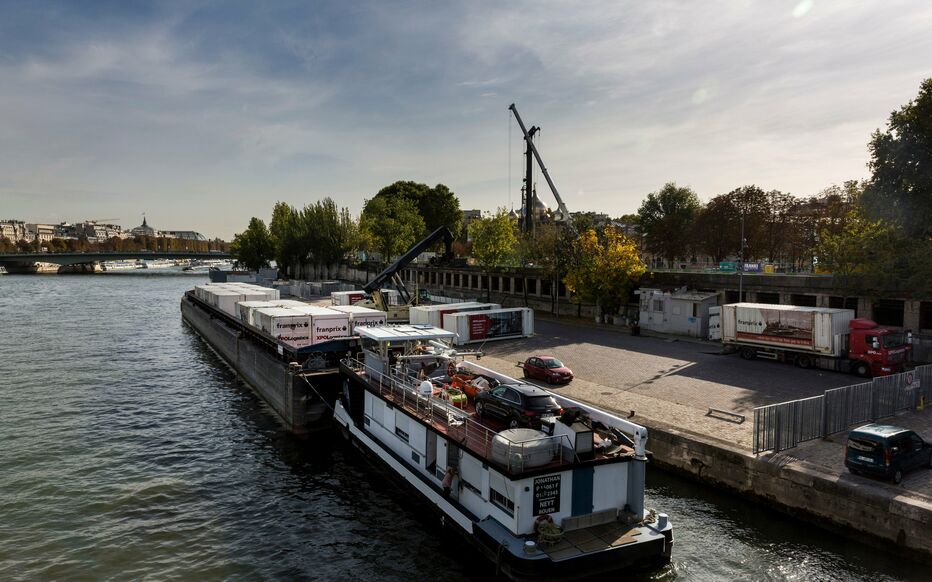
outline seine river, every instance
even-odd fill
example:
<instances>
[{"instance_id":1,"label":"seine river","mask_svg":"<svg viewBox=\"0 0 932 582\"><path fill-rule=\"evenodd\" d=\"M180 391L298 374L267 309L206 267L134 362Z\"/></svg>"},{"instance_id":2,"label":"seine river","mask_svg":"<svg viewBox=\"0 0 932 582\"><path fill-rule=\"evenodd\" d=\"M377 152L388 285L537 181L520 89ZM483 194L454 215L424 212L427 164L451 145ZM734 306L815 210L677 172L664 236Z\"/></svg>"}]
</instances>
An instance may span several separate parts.
<instances>
[{"instance_id":1,"label":"seine river","mask_svg":"<svg viewBox=\"0 0 932 582\"><path fill-rule=\"evenodd\" d=\"M75 276L0 276L0 580L268 580L329 579L445 581L491 579L492 571L457 538L449 535L354 452L334 443L307 444L291 437L281 429L243 383L180 321L179 296L204 277L155 272ZM677 530L673 565L656 572L630 575L631 580L929 580L928 567L887 556L712 489L700 487L654 470L649 472L649 505L668 512Z\"/></svg>"}]
</instances>

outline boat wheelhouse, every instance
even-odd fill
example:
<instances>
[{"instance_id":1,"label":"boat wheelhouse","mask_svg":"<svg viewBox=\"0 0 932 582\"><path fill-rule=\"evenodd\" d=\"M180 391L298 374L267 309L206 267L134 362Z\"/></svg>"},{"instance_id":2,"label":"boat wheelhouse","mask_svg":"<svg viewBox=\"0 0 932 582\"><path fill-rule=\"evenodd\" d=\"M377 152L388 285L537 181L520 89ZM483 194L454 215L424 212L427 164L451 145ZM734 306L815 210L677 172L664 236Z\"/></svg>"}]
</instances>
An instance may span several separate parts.
<instances>
[{"instance_id":1,"label":"boat wheelhouse","mask_svg":"<svg viewBox=\"0 0 932 582\"><path fill-rule=\"evenodd\" d=\"M404 325L360 328L361 356L343 359L340 367L346 379L342 395L335 405L334 419L357 445L386 464L440 513L442 521L453 524L505 575L515 580L574 579L632 566L669 562L673 543L672 527L666 516L644 508L646 428L498 373L463 358L477 353L458 352L451 347L453 332L428 326ZM528 421L514 417L493 418L483 405L477 415L476 399L498 398L505 401L517 392L554 400L560 413Z\"/></svg>"}]
</instances>

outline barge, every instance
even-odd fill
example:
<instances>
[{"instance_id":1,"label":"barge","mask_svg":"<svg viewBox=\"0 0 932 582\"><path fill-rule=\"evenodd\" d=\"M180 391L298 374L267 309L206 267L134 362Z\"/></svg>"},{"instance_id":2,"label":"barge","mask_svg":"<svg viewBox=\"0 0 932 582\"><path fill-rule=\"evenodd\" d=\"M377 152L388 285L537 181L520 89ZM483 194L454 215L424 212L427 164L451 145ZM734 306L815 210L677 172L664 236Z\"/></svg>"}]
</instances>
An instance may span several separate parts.
<instances>
[{"instance_id":1,"label":"barge","mask_svg":"<svg viewBox=\"0 0 932 582\"><path fill-rule=\"evenodd\" d=\"M350 337L327 341L304 347L295 347L244 321L231 313L238 313L237 304L227 310L212 304L193 291L186 292L181 301L182 318L225 362L245 380L250 387L269 407L287 430L302 436L332 427L332 407L340 390L341 380L338 364L341 358L358 351L358 338Z\"/></svg>"},{"instance_id":2,"label":"barge","mask_svg":"<svg viewBox=\"0 0 932 582\"><path fill-rule=\"evenodd\" d=\"M409 325L360 328L361 354L341 360L340 369L345 378L342 393L334 406L334 418L344 436L399 477L421 500L495 564L496 571L513 580L561 580L582 578L638 566L668 563L674 543L672 526L665 514L644 508L647 430L642 426L569 400L480 366L452 348L453 332L428 326ZM527 403L521 393L559 414L538 414L534 404L520 416L506 414L493 418L491 397Z\"/></svg>"}]
</instances>

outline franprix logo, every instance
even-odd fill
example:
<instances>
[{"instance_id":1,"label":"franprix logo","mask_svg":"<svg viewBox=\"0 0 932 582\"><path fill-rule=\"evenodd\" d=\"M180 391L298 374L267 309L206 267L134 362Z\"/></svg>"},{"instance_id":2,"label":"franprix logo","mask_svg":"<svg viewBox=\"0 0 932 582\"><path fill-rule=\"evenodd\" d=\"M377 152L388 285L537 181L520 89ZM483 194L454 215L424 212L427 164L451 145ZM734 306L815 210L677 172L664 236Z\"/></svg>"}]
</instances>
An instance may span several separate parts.
<instances>
[{"instance_id":1,"label":"franprix logo","mask_svg":"<svg viewBox=\"0 0 932 582\"><path fill-rule=\"evenodd\" d=\"M319 327L315 329L316 333L321 334L331 333L336 332L341 332L339 331L346 332L347 330L347 326L342 326L336 325L338 326L324 327Z\"/></svg>"},{"instance_id":2,"label":"franprix logo","mask_svg":"<svg viewBox=\"0 0 932 582\"><path fill-rule=\"evenodd\" d=\"M294 330L300 328L305 328L309 327L309 323L305 321L306 322L300 323L284 323L276 322L276 329L287 329Z\"/></svg>"}]
</instances>

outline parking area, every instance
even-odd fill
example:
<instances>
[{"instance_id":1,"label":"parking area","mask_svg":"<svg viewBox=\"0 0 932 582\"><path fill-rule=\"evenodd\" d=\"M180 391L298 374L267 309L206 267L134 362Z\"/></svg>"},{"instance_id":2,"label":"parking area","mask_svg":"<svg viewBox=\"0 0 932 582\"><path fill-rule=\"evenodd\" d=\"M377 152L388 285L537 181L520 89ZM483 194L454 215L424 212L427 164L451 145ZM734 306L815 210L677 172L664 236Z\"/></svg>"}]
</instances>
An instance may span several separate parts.
<instances>
[{"instance_id":1,"label":"parking area","mask_svg":"<svg viewBox=\"0 0 932 582\"><path fill-rule=\"evenodd\" d=\"M482 348L485 354L482 363L500 372L516 376L521 374L515 363L531 355L544 354L559 358L574 371L575 379L570 385L550 387L564 394L621 412L634 411L636 416L732 443L750 449L752 436L753 407L821 394L825 389L852 384L857 380L851 376L834 372L800 369L790 365L766 361L746 361L735 355L722 355L719 344L645 336L632 336L615 329L539 319L536 323L536 335L522 340L486 343ZM745 416L746 421L739 423L708 415L710 407Z\"/></svg>"}]
</instances>

